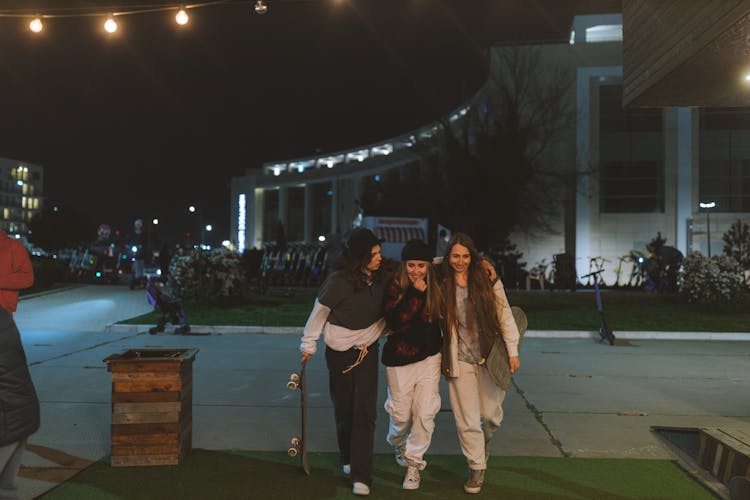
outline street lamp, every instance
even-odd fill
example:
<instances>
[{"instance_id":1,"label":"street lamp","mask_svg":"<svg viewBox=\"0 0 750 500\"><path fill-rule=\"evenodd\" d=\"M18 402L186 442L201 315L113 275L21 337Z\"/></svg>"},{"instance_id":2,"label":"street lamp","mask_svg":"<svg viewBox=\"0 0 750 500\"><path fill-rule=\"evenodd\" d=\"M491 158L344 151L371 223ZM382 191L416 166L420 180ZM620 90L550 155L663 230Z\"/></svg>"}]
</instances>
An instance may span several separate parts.
<instances>
[{"instance_id":1,"label":"street lamp","mask_svg":"<svg viewBox=\"0 0 750 500\"><path fill-rule=\"evenodd\" d=\"M699 205L700 208L705 210L707 218L707 249L708 257L711 257L711 243L710 226L710 222L709 209L715 208L716 204L713 200L710 202L700 202Z\"/></svg>"}]
</instances>

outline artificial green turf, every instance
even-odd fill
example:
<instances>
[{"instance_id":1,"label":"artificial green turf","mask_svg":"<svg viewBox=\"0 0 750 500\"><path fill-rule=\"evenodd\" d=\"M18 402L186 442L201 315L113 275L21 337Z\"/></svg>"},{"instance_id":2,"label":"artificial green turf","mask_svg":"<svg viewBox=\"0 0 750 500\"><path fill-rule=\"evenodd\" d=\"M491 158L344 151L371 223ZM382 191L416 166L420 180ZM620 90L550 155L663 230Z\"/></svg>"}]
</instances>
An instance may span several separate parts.
<instances>
[{"instance_id":1,"label":"artificial green turf","mask_svg":"<svg viewBox=\"0 0 750 500\"><path fill-rule=\"evenodd\" d=\"M112 468L106 462L98 462L42 497L46 500L63 499L87 500L127 499L353 499L348 479L343 476L334 453L315 453L310 455L312 474L305 477L297 459L292 459L279 452L226 452L195 449L191 451L180 466ZM481 494L484 498L533 499L710 499L715 497L690 477L674 463L666 460L517 457L492 457ZM404 470L395 464L391 455L376 455L371 499L438 498L442 500L467 499L461 487L466 478L465 459L461 456L428 456L429 466L422 474L422 485L418 492L402 490L401 486Z\"/></svg>"}]
</instances>

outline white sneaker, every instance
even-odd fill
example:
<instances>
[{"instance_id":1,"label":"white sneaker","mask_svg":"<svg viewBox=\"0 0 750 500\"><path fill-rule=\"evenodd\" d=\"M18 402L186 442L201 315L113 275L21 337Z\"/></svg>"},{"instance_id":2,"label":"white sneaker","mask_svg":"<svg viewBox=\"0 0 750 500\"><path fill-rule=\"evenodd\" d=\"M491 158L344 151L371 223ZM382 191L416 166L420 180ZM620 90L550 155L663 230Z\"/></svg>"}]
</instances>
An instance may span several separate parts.
<instances>
[{"instance_id":1,"label":"white sneaker","mask_svg":"<svg viewBox=\"0 0 750 500\"><path fill-rule=\"evenodd\" d=\"M353 482L352 492L354 495L365 496L370 495L370 490L369 486L364 483L360 482Z\"/></svg>"},{"instance_id":2,"label":"white sneaker","mask_svg":"<svg viewBox=\"0 0 750 500\"><path fill-rule=\"evenodd\" d=\"M409 466L408 461L404 455L405 451L405 448L401 447L397 448L395 448L395 460L398 465L402 467L406 467Z\"/></svg>"},{"instance_id":3,"label":"white sneaker","mask_svg":"<svg viewBox=\"0 0 750 500\"><path fill-rule=\"evenodd\" d=\"M402 485L403 489L410 490L415 490L419 488L420 484L420 473L418 467L411 465L409 465L404 479Z\"/></svg>"},{"instance_id":4,"label":"white sneaker","mask_svg":"<svg viewBox=\"0 0 750 500\"><path fill-rule=\"evenodd\" d=\"M350 464L346 464L342 466L342 470L345 475L350 475L351 471L351 466Z\"/></svg>"}]
</instances>

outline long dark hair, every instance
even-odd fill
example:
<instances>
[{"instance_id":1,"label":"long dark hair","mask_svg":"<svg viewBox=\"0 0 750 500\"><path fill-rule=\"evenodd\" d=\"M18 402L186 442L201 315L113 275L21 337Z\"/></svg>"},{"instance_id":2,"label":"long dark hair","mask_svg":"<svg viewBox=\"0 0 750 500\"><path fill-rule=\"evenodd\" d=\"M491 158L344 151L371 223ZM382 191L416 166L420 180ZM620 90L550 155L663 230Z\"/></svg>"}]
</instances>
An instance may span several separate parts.
<instances>
[{"instance_id":1,"label":"long dark hair","mask_svg":"<svg viewBox=\"0 0 750 500\"><path fill-rule=\"evenodd\" d=\"M344 245L332 260L332 270L345 273L354 283L356 290L365 287L370 280L378 284L382 279L382 270L386 259L383 260L379 269L375 271L370 275L365 271L372 258L372 247L367 248L367 251L354 254L349 248Z\"/></svg>"},{"instance_id":2,"label":"long dark hair","mask_svg":"<svg viewBox=\"0 0 750 500\"><path fill-rule=\"evenodd\" d=\"M455 245L462 245L469 250L471 261L467 270L467 282L468 294L466 315L469 329L478 332L483 357L488 354L496 335L501 332L500 322L497 311L496 297L492 285L482 264L482 258L473 241L469 236L463 233L455 233L449 242L443 264L445 268L443 283L443 293L445 300L445 315L448 333L458 329L458 314L456 296L456 284L455 273L450 264L450 256Z\"/></svg>"}]
</instances>

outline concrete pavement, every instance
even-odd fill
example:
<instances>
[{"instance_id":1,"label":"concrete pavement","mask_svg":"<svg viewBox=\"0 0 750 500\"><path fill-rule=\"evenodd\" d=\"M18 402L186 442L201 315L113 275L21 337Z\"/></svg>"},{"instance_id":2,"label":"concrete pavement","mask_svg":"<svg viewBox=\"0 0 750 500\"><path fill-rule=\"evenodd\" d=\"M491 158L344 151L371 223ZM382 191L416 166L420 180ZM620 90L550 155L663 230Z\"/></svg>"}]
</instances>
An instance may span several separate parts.
<instances>
[{"instance_id":1,"label":"concrete pavement","mask_svg":"<svg viewBox=\"0 0 750 500\"><path fill-rule=\"evenodd\" d=\"M86 286L21 301L16 316L42 406L42 428L30 438L31 450L24 458L23 498L36 497L85 464L109 454L110 378L102 358L128 348L157 347L192 347L200 349L194 366L193 447L212 449L284 450L299 427L298 396L285 388L289 373L299 368L298 336L238 333L217 327L210 335L191 336L151 335L135 332L105 331L106 324L149 311L144 292L117 286ZM671 454L649 430L652 425L693 427L720 426L750 429L750 342L663 340L632 340L628 347L612 347L584 338L529 338L525 340L521 353L522 367L505 399L505 421L492 445L492 453L502 455L602 457L613 458L671 458ZM308 444L314 451L336 451L333 412L327 390L327 372L321 350L309 364L310 429L316 429ZM442 384L443 403L430 454L460 454L446 389ZM381 376L379 413L376 434L376 453L389 452L385 439L387 416L382 408L385 397L385 378Z\"/></svg>"}]
</instances>

